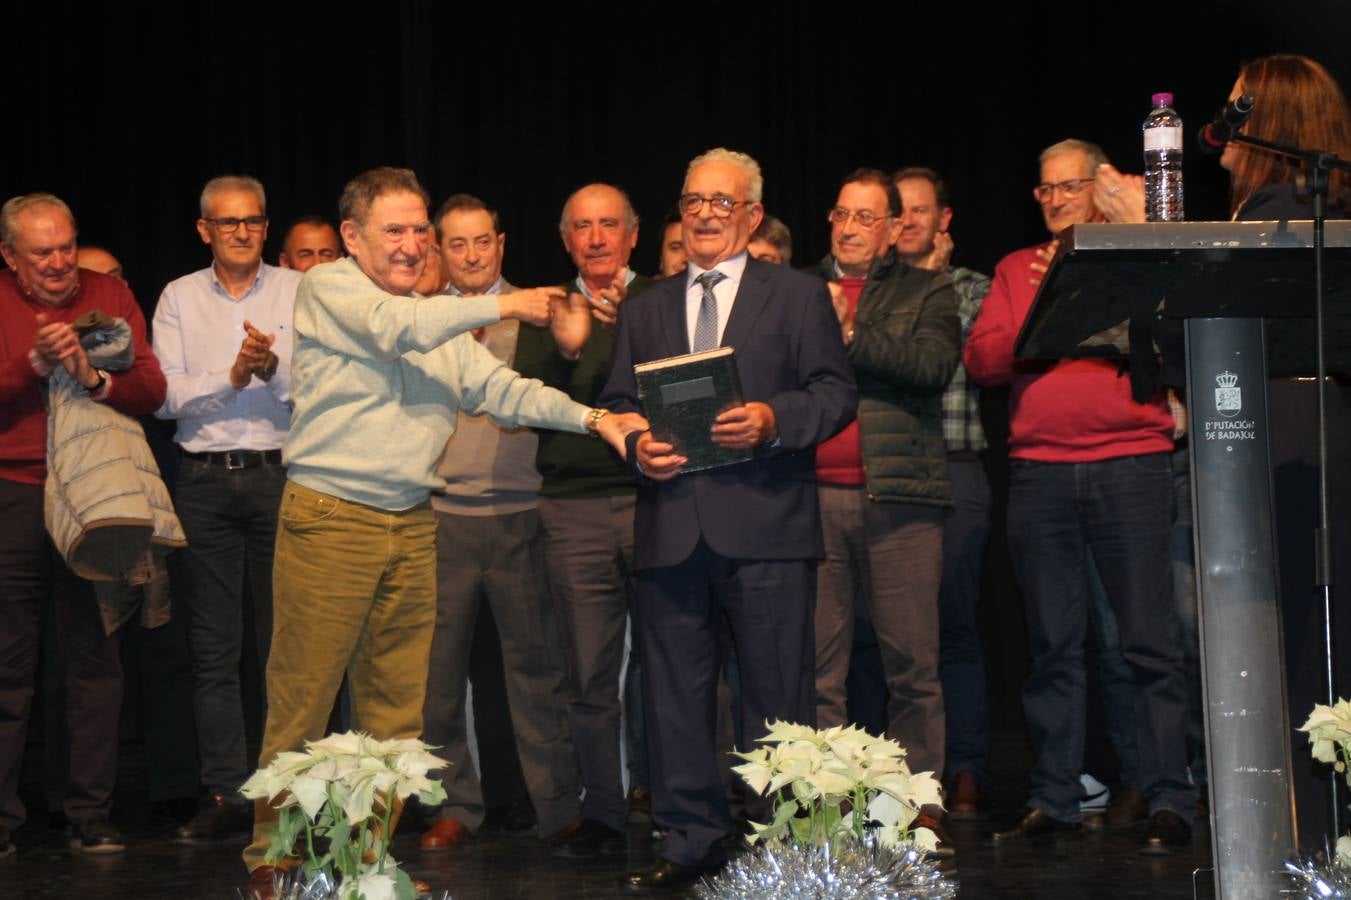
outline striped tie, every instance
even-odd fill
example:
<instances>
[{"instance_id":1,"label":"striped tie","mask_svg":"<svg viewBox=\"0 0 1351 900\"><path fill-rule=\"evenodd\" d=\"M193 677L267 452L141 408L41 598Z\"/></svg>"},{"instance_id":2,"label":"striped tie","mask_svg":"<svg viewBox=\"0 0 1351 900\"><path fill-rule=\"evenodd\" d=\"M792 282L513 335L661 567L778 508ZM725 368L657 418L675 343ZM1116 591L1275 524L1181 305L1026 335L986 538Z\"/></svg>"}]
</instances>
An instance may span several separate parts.
<instances>
[{"instance_id":1,"label":"striped tie","mask_svg":"<svg viewBox=\"0 0 1351 900\"><path fill-rule=\"evenodd\" d=\"M711 270L699 276L694 280L702 288L702 298L694 332L693 351L698 352L712 349L718 346L718 319L717 302L714 292L714 286L728 277L717 270Z\"/></svg>"}]
</instances>

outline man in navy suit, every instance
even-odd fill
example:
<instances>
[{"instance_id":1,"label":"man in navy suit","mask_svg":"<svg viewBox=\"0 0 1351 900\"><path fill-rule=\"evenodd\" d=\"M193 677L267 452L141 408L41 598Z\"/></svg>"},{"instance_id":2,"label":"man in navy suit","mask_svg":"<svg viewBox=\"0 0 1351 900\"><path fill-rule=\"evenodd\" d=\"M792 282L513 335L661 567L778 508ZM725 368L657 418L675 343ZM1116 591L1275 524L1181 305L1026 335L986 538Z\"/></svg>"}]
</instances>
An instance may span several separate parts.
<instances>
[{"instance_id":1,"label":"man in navy suit","mask_svg":"<svg viewBox=\"0 0 1351 900\"><path fill-rule=\"evenodd\" d=\"M653 777L653 818L669 829L653 868L626 874L621 886L631 894L681 889L724 862L723 840L733 827L720 781L714 734L720 619L725 612L732 627L741 678L743 728L747 743L764 733L766 719L813 723L813 615L817 560L823 552L813 467L815 446L838 432L855 414L857 393L826 285L812 276L747 258L746 245L763 216L760 166L748 155L718 148L691 161L679 203L688 265L685 277L671 277L627 301L619 318L610 378L598 402L616 410L639 410L633 364L720 346L733 346L745 404L724 411L710 427L716 443L753 452L751 461L684 475L685 458L649 433L630 435L629 456L641 475L635 521L635 565L638 570L637 632L644 661L644 699Z\"/></svg>"}]
</instances>

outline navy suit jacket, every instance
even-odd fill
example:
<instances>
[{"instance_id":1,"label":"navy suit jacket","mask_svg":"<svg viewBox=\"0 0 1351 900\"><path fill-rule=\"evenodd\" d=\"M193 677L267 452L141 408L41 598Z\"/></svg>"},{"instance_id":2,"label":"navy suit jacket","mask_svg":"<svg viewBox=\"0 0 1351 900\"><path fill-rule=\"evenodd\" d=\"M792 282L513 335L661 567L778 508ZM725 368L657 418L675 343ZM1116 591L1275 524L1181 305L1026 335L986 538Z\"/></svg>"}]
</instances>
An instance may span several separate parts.
<instances>
[{"instance_id":1,"label":"navy suit jacket","mask_svg":"<svg viewBox=\"0 0 1351 900\"><path fill-rule=\"evenodd\" d=\"M689 557L701 537L714 552L729 559L809 559L823 556L815 476L815 446L840 431L855 416L858 393L826 286L819 278L749 258L721 343L733 347L744 400L766 402L775 412L779 443L757 447L753 459L739 464L683 475L664 483L640 477L635 522L635 564L638 569L676 565ZM623 302L612 354L612 370L597 404L618 411L641 411L633 368L635 364L689 353L685 275L676 275ZM629 459L636 470L635 435L629 441Z\"/></svg>"}]
</instances>

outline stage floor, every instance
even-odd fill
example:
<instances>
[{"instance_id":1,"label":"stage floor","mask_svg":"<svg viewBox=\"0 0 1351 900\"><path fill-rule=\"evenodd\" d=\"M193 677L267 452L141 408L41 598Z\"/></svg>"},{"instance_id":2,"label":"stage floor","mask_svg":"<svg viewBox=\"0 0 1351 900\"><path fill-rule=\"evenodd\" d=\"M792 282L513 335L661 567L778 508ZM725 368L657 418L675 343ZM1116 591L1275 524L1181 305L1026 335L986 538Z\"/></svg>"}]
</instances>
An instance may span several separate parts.
<instances>
[{"instance_id":1,"label":"stage floor","mask_svg":"<svg viewBox=\"0 0 1351 900\"><path fill-rule=\"evenodd\" d=\"M1198 871L1193 895L1193 872L1209 868L1209 831L1198 827L1190 850L1165 857L1142 856L1137 851L1141 832L1085 833L1017 847L994 847L982 836L991 823L969 822L949 826L959 853L948 868L959 883L962 898L1120 898L1211 898L1210 871ZM231 900L247 879L239 856L242 840L190 846L171 843L165 831L143 823L124 828L129 845L125 854L95 858L66 850L62 833L31 825L17 834L18 853L0 861L0 897L33 900L122 900L126 898L180 898L184 900ZM644 825L631 825L628 853L580 863L553 859L544 845L534 838L480 837L444 853L420 853L412 832L397 837L394 852L412 875L427 880L436 891L449 891L455 900L518 898L604 898L620 896L615 881L626 868L650 861L653 847Z\"/></svg>"}]
</instances>

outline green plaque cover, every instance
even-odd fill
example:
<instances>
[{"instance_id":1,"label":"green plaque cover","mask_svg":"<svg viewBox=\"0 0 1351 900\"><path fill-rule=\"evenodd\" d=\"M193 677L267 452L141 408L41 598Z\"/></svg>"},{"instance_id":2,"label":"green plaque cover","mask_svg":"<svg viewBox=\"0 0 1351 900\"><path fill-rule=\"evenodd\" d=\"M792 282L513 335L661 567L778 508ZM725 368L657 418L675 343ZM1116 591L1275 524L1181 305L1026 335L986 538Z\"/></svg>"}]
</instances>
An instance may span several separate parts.
<instances>
[{"instance_id":1,"label":"green plaque cover","mask_svg":"<svg viewBox=\"0 0 1351 900\"><path fill-rule=\"evenodd\" d=\"M711 350L634 365L639 396L654 439L672 444L678 453L689 460L681 471L687 473L743 462L752 458L752 451L723 448L713 442L710 431L716 416L726 409L742 405L742 394L732 347L721 347Z\"/></svg>"}]
</instances>

